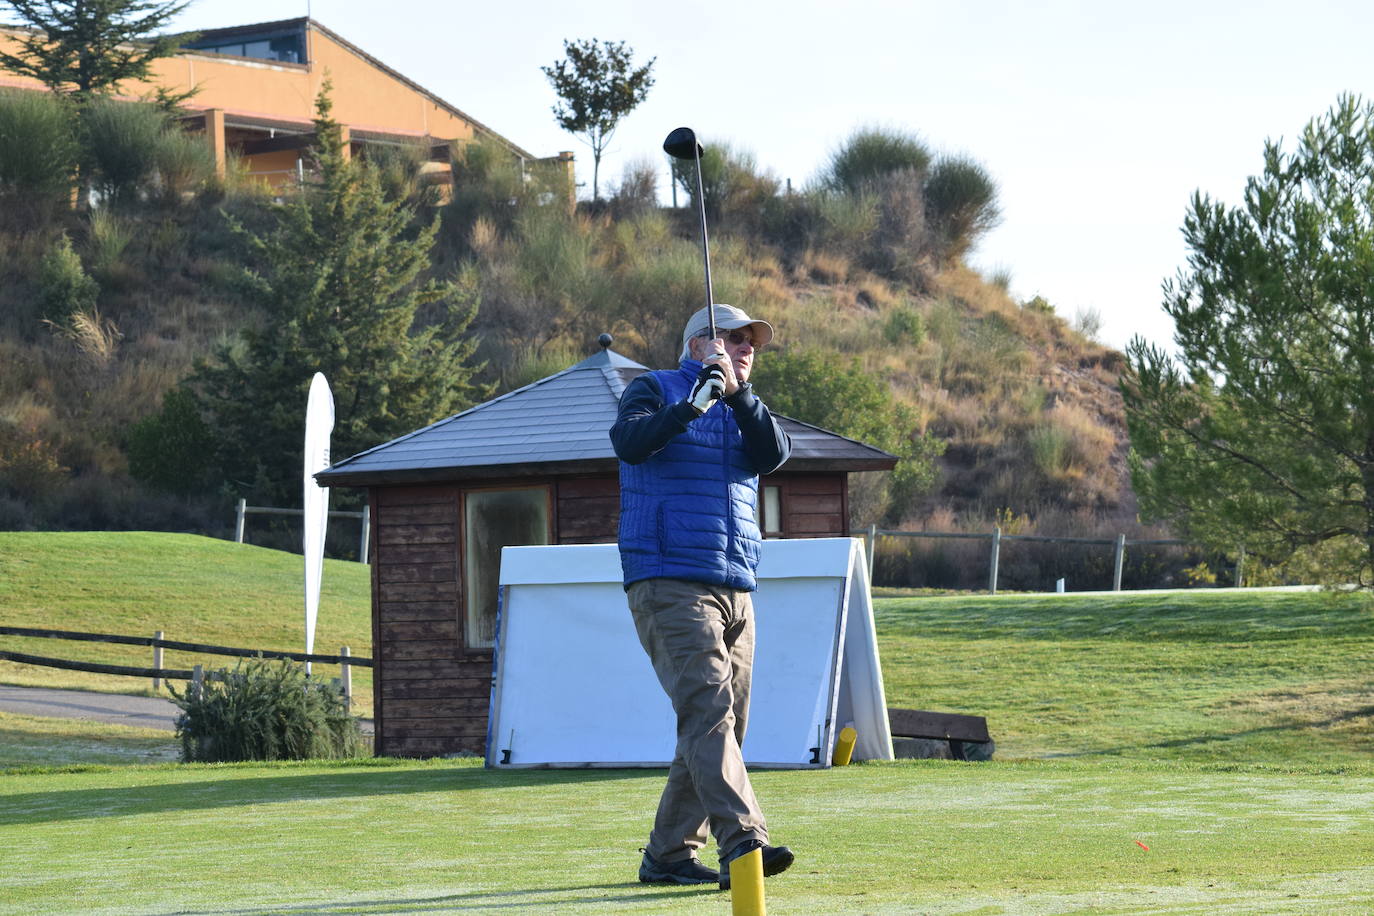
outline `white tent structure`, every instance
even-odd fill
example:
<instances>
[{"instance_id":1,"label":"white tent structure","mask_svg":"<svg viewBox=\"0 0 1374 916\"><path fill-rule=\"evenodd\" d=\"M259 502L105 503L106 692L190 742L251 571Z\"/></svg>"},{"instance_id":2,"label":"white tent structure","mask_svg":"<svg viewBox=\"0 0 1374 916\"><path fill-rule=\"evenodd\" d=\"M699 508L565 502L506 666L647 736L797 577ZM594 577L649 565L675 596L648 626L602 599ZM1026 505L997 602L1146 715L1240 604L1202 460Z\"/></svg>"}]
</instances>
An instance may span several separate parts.
<instances>
[{"instance_id":1,"label":"white tent structure","mask_svg":"<svg viewBox=\"0 0 1374 916\"><path fill-rule=\"evenodd\" d=\"M486 760L490 767L661 767L670 764L676 743L673 711L638 640L624 595L617 547L612 544L504 548L501 567L501 595ZM859 735L852 759L893 759L862 540L847 538L765 540L755 596L756 646L749 728L743 749L750 767L779 768L829 767L839 729L852 723Z\"/></svg>"}]
</instances>

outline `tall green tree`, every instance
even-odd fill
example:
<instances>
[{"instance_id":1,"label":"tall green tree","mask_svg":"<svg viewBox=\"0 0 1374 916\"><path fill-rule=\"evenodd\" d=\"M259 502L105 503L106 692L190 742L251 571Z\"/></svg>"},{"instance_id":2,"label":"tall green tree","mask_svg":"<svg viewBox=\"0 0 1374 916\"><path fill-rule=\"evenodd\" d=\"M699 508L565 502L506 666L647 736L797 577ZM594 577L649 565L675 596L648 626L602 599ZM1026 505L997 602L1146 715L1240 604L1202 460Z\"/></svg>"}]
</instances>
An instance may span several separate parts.
<instances>
[{"instance_id":1,"label":"tall green tree","mask_svg":"<svg viewBox=\"0 0 1374 916\"><path fill-rule=\"evenodd\" d=\"M439 220L419 218L413 204L386 194L377 168L364 160L346 161L339 126L331 119L327 88L318 101L316 157L320 182L276 209L276 226L264 234L238 228L262 269L255 277L266 312L266 323L216 351L214 362L201 364L188 382L218 439L214 457L233 488L266 499L293 502L298 493L304 410L309 382L316 371L326 374L336 399L332 453L345 457L458 411L487 393L472 381L477 368L469 364L477 343L466 332L478 308L473 283L424 279Z\"/></svg>"},{"instance_id":2,"label":"tall green tree","mask_svg":"<svg viewBox=\"0 0 1374 916\"><path fill-rule=\"evenodd\" d=\"M147 80L153 61L174 55L186 37L174 35L155 35L188 5L184 2L155 2L151 0L2 0L0 6L10 8L22 23L35 31L18 39L16 53L0 53L0 68L39 80L55 92L69 94L81 103L97 95L108 94L119 82Z\"/></svg>"},{"instance_id":3,"label":"tall green tree","mask_svg":"<svg viewBox=\"0 0 1374 916\"><path fill-rule=\"evenodd\" d=\"M1265 143L1263 173L1248 180L1242 205L1233 208L1197 192L1182 227L1190 253L1187 268L1165 287L1164 309L1175 321L1176 356L1136 338L1128 348L1129 370L1122 384L1133 448L1132 471L1143 510L1152 517L1170 520L1188 535L1226 549L1239 545L1272 565L1319 558L1329 579L1374 584L1374 107L1353 96L1342 96L1326 114L1308 123L1291 154L1278 142Z\"/></svg>"},{"instance_id":4,"label":"tall green tree","mask_svg":"<svg viewBox=\"0 0 1374 916\"><path fill-rule=\"evenodd\" d=\"M654 82L651 72L656 58L637 68L633 66L633 50L623 42L603 42L592 40L564 41L565 58L541 69L561 99L552 109L558 124L571 133L584 136L594 155L593 200L599 200L599 168L603 152L620 121L645 99Z\"/></svg>"}]
</instances>

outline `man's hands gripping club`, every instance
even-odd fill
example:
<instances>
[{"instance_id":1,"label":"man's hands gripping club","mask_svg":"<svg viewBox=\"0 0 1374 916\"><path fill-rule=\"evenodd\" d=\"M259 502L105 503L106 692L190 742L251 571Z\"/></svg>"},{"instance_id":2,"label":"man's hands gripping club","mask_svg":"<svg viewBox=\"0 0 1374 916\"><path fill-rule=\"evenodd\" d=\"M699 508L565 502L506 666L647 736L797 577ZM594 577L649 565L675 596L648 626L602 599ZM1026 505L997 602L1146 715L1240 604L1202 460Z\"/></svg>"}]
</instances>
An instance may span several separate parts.
<instances>
[{"instance_id":1,"label":"man's hands gripping club","mask_svg":"<svg viewBox=\"0 0 1374 916\"><path fill-rule=\"evenodd\" d=\"M703 366L695 382L687 400L699 415L709 409L713 401L723 396L725 385L725 374L719 364Z\"/></svg>"},{"instance_id":2,"label":"man's hands gripping club","mask_svg":"<svg viewBox=\"0 0 1374 916\"><path fill-rule=\"evenodd\" d=\"M733 395L739 389L740 383L733 360L722 339L707 340L699 338L693 340L692 354L702 360L703 367L687 399L699 415L709 409L713 400ZM697 351L705 351L699 357ZM748 350L752 357L752 347Z\"/></svg>"}]
</instances>

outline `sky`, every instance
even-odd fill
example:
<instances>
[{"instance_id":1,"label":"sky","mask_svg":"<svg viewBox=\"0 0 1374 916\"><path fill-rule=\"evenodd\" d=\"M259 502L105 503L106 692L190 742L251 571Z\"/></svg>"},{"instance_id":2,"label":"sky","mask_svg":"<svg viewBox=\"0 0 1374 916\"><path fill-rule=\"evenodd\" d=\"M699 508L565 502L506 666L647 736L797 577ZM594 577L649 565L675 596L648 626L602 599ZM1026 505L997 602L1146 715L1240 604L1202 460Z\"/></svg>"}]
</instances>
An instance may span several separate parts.
<instances>
[{"instance_id":1,"label":"sky","mask_svg":"<svg viewBox=\"0 0 1374 916\"><path fill-rule=\"evenodd\" d=\"M1374 69L1362 47L1374 29L1374 5L1366 2L1161 2L1131 5L1099 2L982 3L788 0L742 0L668 4L626 0L453 3L434 0L193 0L173 27L206 29L308 15L536 156L572 149L590 195L591 149L558 127L550 111L557 98L540 68L563 57L563 40L626 41L639 63L653 57L655 84L645 102L623 119L602 160L601 187L613 187L628 162L645 159L667 168L661 141L675 126L691 126L704 143L725 142L753 153L759 166L800 188L812 181L831 155L857 128L876 126L911 132L937 151L970 155L998 182L1002 220L968 258L982 272L1008 274L1017 299L1044 296L1070 322L1085 314L1100 318L1100 341L1121 349L1135 336L1169 348L1174 327L1162 307L1161 283L1187 265L1180 227L1194 190L1238 205L1248 176L1259 173L1266 139L1291 141L1345 91L1374 97Z\"/></svg>"}]
</instances>

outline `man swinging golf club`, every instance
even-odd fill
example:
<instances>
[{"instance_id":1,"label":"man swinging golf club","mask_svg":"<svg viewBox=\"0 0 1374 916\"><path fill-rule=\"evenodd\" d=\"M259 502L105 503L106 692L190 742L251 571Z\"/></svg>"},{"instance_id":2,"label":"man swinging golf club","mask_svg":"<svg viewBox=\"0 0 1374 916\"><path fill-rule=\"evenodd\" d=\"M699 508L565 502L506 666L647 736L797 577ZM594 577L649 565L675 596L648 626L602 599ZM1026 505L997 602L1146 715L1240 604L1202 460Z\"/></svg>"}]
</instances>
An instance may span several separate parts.
<instances>
[{"instance_id":1,"label":"man swinging golf club","mask_svg":"<svg viewBox=\"0 0 1374 916\"><path fill-rule=\"evenodd\" d=\"M620 462L621 506L619 545L628 602L640 640L673 707L677 725L677 746L638 874L642 882L730 886L729 862L759 847L765 876L785 871L795 858L786 847L768 845L768 831L740 752L747 724L754 642L752 603L762 537L755 519L759 475L779 468L790 454L791 443L747 381L757 352L773 338L773 327L732 306L719 304L696 312L685 326L679 368L642 374L625 389L610 436ZM718 843L720 873L699 862L697 852L707 841L708 829Z\"/></svg>"}]
</instances>

